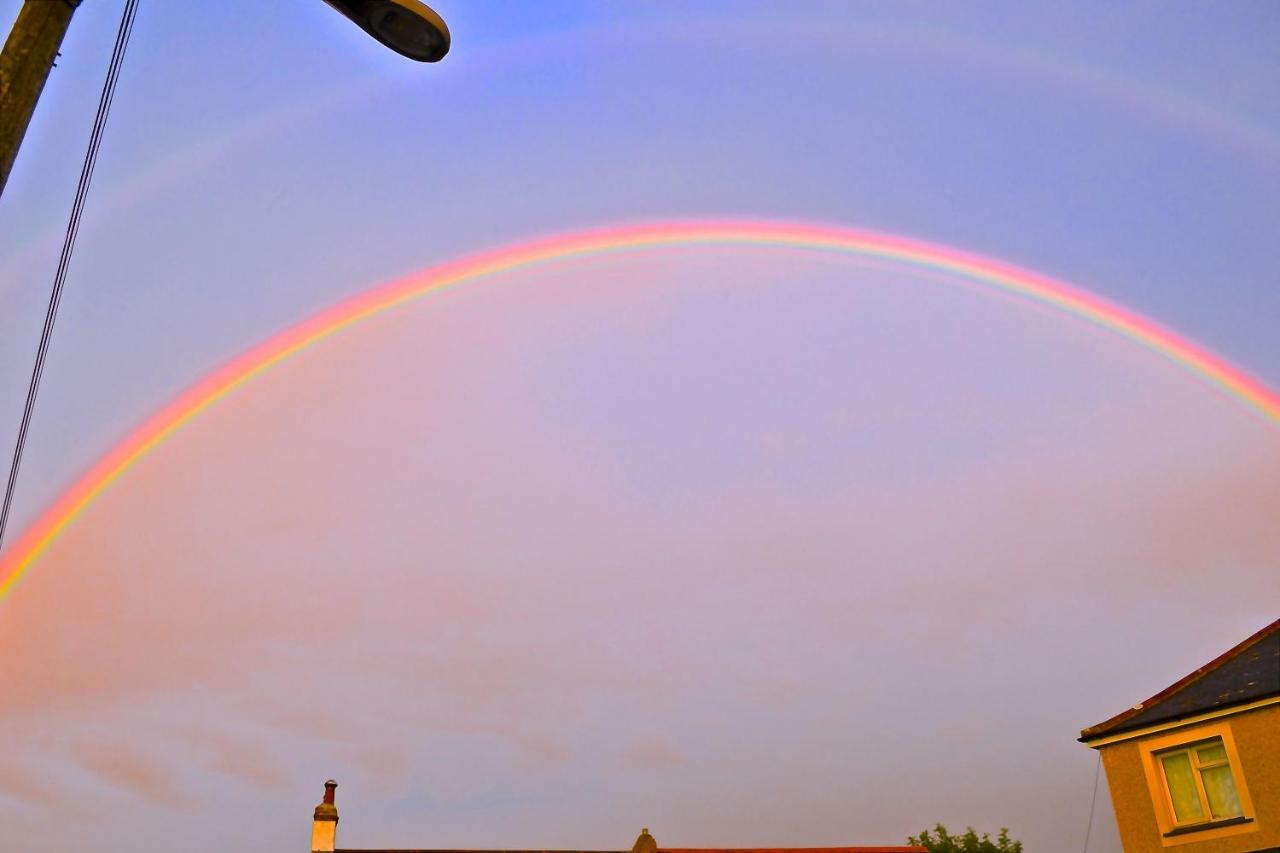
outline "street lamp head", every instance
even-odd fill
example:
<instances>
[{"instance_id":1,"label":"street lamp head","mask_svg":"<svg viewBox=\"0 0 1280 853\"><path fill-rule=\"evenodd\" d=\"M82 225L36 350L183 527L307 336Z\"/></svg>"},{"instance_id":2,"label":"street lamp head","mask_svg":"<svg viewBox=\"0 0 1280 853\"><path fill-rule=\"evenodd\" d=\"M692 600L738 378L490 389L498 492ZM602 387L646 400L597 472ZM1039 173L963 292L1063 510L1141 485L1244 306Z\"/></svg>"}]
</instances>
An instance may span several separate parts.
<instances>
[{"instance_id":1,"label":"street lamp head","mask_svg":"<svg viewBox=\"0 0 1280 853\"><path fill-rule=\"evenodd\" d=\"M446 55L450 47L450 34L444 21L434 10L418 0L325 0L331 5L383 44L402 55L418 61L437 62Z\"/></svg>"}]
</instances>

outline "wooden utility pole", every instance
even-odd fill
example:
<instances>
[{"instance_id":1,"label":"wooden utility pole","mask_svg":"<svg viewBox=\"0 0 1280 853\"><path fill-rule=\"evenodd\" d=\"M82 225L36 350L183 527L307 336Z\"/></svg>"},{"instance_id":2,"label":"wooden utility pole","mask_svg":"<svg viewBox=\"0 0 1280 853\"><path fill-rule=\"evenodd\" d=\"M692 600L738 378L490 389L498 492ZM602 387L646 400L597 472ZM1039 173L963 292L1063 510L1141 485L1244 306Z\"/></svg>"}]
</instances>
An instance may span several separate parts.
<instances>
[{"instance_id":1,"label":"wooden utility pole","mask_svg":"<svg viewBox=\"0 0 1280 853\"><path fill-rule=\"evenodd\" d=\"M25 0L0 55L0 195L3 190L35 107L57 55L73 13L82 0Z\"/></svg>"}]
</instances>

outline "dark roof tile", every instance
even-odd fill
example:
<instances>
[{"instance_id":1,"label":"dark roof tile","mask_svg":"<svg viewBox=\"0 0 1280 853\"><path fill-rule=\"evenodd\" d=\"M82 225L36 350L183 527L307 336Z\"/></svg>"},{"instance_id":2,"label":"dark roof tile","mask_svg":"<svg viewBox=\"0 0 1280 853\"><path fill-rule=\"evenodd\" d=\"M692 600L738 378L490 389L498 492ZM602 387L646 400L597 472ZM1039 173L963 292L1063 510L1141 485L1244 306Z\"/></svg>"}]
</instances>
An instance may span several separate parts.
<instances>
[{"instance_id":1,"label":"dark roof tile","mask_svg":"<svg viewBox=\"0 0 1280 853\"><path fill-rule=\"evenodd\" d=\"M1102 737L1280 695L1280 618L1225 653L1144 702L1094 726L1082 730L1080 740L1085 742Z\"/></svg>"}]
</instances>

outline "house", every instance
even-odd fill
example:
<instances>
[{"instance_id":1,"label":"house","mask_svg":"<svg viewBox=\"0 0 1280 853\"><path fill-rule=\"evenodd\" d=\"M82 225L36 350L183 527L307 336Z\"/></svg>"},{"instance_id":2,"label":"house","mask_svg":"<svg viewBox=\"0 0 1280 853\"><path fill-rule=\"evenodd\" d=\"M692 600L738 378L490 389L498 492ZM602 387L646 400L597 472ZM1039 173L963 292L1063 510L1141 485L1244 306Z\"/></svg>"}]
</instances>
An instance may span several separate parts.
<instances>
[{"instance_id":1,"label":"house","mask_svg":"<svg viewBox=\"0 0 1280 853\"><path fill-rule=\"evenodd\" d=\"M490 851L486 853L928 853L925 847L905 846L877 847L776 848L659 848L652 835L644 828L630 851ZM335 800L336 781L330 780L325 783L324 800L315 808L313 820L312 853L485 853L481 851L411 849L399 851L381 850L356 850L335 847L338 816Z\"/></svg>"},{"instance_id":2,"label":"house","mask_svg":"<svg viewBox=\"0 0 1280 853\"><path fill-rule=\"evenodd\" d=\"M1278 619L1225 653L1140 704L1081 732L1080 742L1099 750L1110 789L1121 839L1125 853L1146 853L1178 846L1178 853L1280 853L1280 623Z\"/></svg>"}]
</instances>

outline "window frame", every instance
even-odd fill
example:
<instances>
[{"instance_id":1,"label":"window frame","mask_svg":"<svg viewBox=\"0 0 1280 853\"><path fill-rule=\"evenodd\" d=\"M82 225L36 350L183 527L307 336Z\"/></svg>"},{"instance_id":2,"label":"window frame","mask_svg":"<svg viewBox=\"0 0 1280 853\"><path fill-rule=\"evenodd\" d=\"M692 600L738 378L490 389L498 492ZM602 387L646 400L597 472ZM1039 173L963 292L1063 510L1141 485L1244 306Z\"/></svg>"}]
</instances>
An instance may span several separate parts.
<instances>
[{"instance_id":1,"label":"window frame","mask_svg":"<svg viewBox=\"0 0 1280 853\"><path fill-rule=\"evenodd\" d=\"M1162 843L1165 847L1256 831L1258 826L1239 755L1228 721L1216 721L1211 724L1197 726L1138 742ZM1162 759L1183 751L1188 751L1198 796L1205 816L1203 820L1178 822ZM1224 765L1229 766L1241 809L1241 815L1214 820L1200 770ZM1226 753L1226 760L1201 764L1194 750L1214 741L1220 741Z\"/></svg>"},{"instance_id":2,"label":"window frame","mask_svg":"<svg viewBox=\"0 0 1280 853\"><path fill-rule=\"evenodd\" d=\"M1212 823L1221 823L1242 818L1243 814L1214 818L1212 806L1204 783L1203 774L1205 770L1226 766L1231 773L1232 781L1234 787L1236 773L1225 750L1225 745L1220 737L1209 738L1161 750L1153 754L1160 763L1160 769L1168 804L1175 829L1186 829ZM1172 788L1169 782L1166 760L1176 755L1186 755L1203 817L1197 820L1178 821L1176 810L1174 806ZM1225 755L1222 759L1206 763L1202 762L1199 755L1200 750L1209 745L1223 745Z\"/></svg>"}]
</instances>

